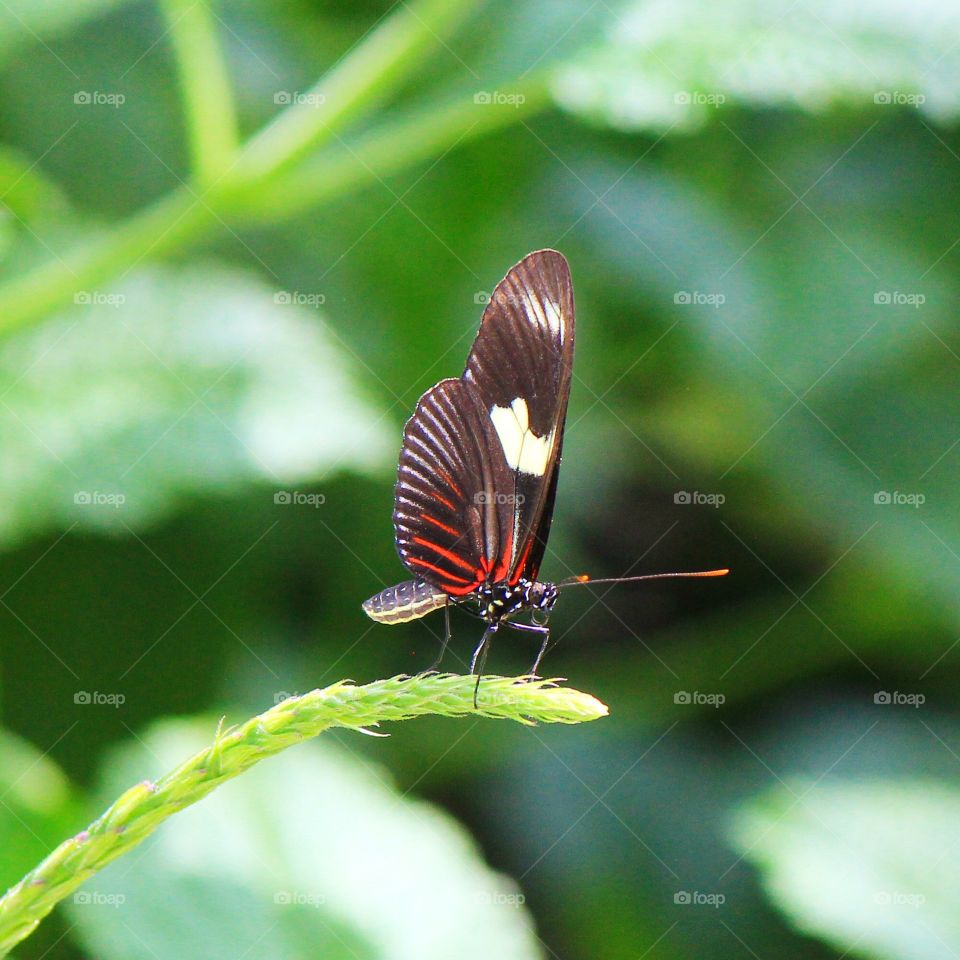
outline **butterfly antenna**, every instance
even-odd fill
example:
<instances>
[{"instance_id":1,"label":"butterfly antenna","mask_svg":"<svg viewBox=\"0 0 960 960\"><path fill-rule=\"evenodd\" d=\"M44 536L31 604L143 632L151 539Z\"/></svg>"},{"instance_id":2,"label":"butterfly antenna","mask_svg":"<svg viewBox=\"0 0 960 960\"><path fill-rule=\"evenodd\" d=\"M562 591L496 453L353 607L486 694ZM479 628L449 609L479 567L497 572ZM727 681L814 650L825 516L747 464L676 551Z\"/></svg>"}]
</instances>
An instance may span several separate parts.
<instances>
[{"instance_id":1,"label":"butterfly antenna","mask_svg":"<svg viewBox=\"0 0 960 960\"><path fill-rule=\"evenodd\" d=\"M577 585L616 584L660 579L677 578L700 578L725 576L731 571L727 568L713 570L693 572L676 572L631 576L627 577L594 579L585 574L575 576L562 581L557 584L558 589Z\"/></svg>"}]
</instances>

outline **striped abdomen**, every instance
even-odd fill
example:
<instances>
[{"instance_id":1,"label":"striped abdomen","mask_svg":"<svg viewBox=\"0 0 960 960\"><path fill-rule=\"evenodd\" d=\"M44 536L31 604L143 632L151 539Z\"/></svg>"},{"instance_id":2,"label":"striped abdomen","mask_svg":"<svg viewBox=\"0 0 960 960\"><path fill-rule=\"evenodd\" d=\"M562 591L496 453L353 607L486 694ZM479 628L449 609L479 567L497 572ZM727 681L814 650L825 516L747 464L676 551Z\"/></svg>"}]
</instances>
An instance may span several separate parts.
<instances>
[{"instance_id":1,"label":"striped abdomen","mask_svg":"<svg viewBox=\"0 0 960 960\"><path fill-rule=\"evenodd\" d=\"M375 621L389 624L406 622L423 616L446 605L449 597L444 592L422 580L410 580L385 589L362 604L363 611Z\"/></svg>"}]
</instances>

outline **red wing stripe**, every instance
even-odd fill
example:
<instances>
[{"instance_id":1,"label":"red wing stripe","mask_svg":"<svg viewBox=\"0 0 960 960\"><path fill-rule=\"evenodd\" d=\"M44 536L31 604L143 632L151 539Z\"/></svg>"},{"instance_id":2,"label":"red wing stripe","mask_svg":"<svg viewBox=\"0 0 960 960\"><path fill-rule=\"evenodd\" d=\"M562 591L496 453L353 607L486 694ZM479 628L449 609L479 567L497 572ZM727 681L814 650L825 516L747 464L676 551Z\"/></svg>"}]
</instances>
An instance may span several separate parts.
<instances>
[{"instance_id":1,"label":"red wing stripe","mask_svg":"<svg viewBox=\"0 0 960 960\"><path fill-rule=\"evenodd\" d=\"M460 537L461 535L459 531L435 518L425 513L421 513L420 518L434 525L444 531L455 537Z\"/></svg>"},{"instance_id":2,"label":"red wing stripe","mask_svg":"<svg viewBox=\"0 0 960 960\"><path fill-rule=\"evenodd\" d=\"M461 568L466 570L475 575L476 571L472 565L457 554L421 537L413 537L412 542L430 549L434 551L439 555L449 560Z\"/></svg>"},{"instance_id":3,"label":"red wing stripe","mask_svg":"<svg viewBox=\"0 0 960 960\"><path fill-rule=\"evenodd\" d=\"M476 583L471 583L464 587L458 587L454 588L449 586L441 587L445 592L455 596L462 596L474 592L480 584Z\"/></svg>"},{"instance_id":4,"label":"red wing stripe","mask_svg":"<svg viewBox=\"0 0 960 960\"><path fill-rule=\"evenodd\" d=\"M524 568L532 548L535 541L535 536L531 533L521 557L516 565L514 573L510 581L510 585L515 585L524 575Z\"/></svg>"},{"instance_id":5,"label":"red wing stripe","mask_svg":"<svg viewBox=\"0 0 960 960\"><path fill-rule=\"evenodd\" d=\"M445 505L452 511L456 511L456 506L448 499L433 491L429 491L429 496Z\"/></svg>"},{"instance_id":6,"label":"red wing stripe","mask_svg":"<svg viewBox=\"0 0 960 960\"><path fill-rule=\"evenodd\" d=\"M513 535L512 529L509 533L507 543L505 548L502 552L500 561L494 570L492 576L493 581L498 582L506 578L508 574L512 551Z\"/></svg>"},{"instance_id":7,"label":"red wing stripe","mask_svg":"<svg viewBox=\"0 0 960 960\"><path fill-rule=\"evenodd\" d=\"M437 468L440 474L457 496L464 500L464 495L447 471Z\"/></svg>"},{"instance_id":8,"label":"red wing stripe","mask_svg":"<svg viewBox=\"0 0 960 960\"><path fill-rule=\"evenodd\" d=\"M469 585L472 590L474 582L452 574L429 562L415 557L407 557L404 562L428 569L447 579Z\"/></svg>"}]
</instances>

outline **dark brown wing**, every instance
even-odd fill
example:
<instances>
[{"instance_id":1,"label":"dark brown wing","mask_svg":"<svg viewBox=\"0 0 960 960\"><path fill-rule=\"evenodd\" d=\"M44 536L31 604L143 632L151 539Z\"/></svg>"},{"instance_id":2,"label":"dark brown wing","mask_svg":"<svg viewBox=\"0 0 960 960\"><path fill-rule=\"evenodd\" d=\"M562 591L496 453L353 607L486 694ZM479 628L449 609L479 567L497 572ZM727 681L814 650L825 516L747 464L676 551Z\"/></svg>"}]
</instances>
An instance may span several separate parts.
<instances>
[{"instance_id":1,"label":"dark brown wing","mask_svg":"<svg viewBox=\"0 0 960 960\"><path fill-rule=\"evenodd\" d=\"M485 311L462 379L442 381L422 396L405 429L399 466L394 515L397 547L404 564L415 574L453 596L467 596L484 583L515 582L522 577L535 578L542 559L552 512L572 370L574 327L572 284L565 259L554 251L538 251L518 263L497 286Z\"/></svg>"},{"instance_id":2,"label":"dark brown wing","mask_svg":"<svg viewBox=\"0 0 960 960\"><path fill-rule=\"evenodd\" d=\"M455 597L470 594L483 582L505 580L513 550L513 510L497 491L513 491L513 474L506 463L484 403L475 387L461 379L443 380L422 396L413 415L406 425L398 470L394 516L397 548L403 563L415 574Z\"/></svg>"},{"instance_id":3,"label":"dark brown wing","mask_svg":"<svg viewBox=\"0 0 960 960\"><path fill-rule=\"evenodd\" d=\"M484 313L478 334L468 359L463 381L475 386L493 424L503 457L513 473L514 525L508 580L515 583L520 577L536 579L550 527L572 373L575 333L575 316L572 281L566 259L555 250L541 250L528 255L512 268L496 288Z\"/></svg>"}]
</instances>

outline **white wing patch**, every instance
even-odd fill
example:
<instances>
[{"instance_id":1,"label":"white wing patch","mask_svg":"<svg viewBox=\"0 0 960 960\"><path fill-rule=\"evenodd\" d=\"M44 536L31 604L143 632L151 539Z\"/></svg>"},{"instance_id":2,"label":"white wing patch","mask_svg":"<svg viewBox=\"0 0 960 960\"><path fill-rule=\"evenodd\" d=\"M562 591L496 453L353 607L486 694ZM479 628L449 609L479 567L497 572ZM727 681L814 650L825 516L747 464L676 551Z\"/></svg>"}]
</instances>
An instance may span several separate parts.
<instances>
[{"instance_id":1,"label":"white wing patch","mask_svg":"<svg viewBox=\"0 0 960 960\"><path fill-rule=\"evenodd\" d=\"M548 299L544 301L543 305L549 329L559 338L561 345L564 341L565 325L559 305Z\"/></svg>"},{"instance_id":2,"label":"white wing patch","mask_svg":"<svg viewBox=\"0 0 960 960\"><path fill-rule=\"evenodd\" d=\"M526 300L524 305L526 314L531 323L547 328L552 335L557 337L562 345L564 341L565 326L559 305L548 299L541 301L536 296L529 296Z\"/></svg>"},{"instance_id":3,"label":"white wing patch","mask_svg":"<svg viewBox=\"0 0 960 960\"><path fill-rule=\"evenodd\" d=\"M515 398L509 407L492 406L490 416L502 446L507 463L513 470L535 476L544 476L553 449L555 429L543 437L537 437L529 427L529 416L526 401L522 398Z\"/></svg>"}]
</instances>

